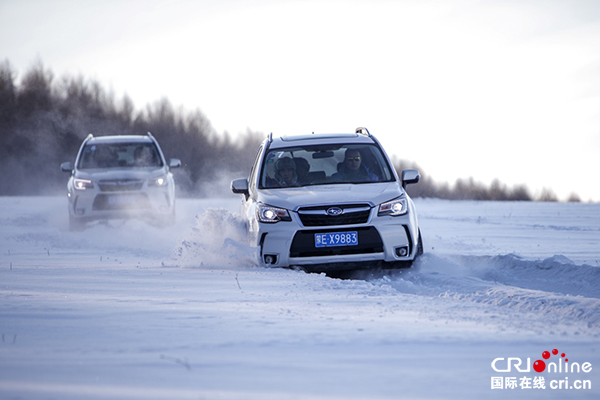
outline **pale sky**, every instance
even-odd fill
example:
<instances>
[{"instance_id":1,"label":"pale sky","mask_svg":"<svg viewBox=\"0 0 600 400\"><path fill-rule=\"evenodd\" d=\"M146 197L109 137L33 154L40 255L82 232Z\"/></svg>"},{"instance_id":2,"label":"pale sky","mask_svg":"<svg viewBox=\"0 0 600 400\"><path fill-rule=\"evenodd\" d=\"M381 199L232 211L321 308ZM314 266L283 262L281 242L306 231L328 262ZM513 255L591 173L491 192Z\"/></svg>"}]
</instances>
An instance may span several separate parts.
<instances>
[{"instance_id":1,"label":"pale sky","mask_svg":"<svg viewBox=\"0 0 600 400\"><path fill-rule=\"evenodd\" d=\"M470 178L488 184L495 178L508 185L526 184L534 195L549 187L563 200L574 191L584 200L600 201L599 167L600 145L600 0L385 1L381 0L331 1L253 0L146 1L138 0L67 1L0 0L0 60L8 60L21 77L38 59L58 77L77 74L100 82L119 99L128 94L138 110L165 97L177 108L203 111L218 133L240 134L250 130L278 135L353 131L356 126L365 126L378 137L390 155L416 163L436 181L454 183L457 178Z\"/></svg>"}]
</instances>

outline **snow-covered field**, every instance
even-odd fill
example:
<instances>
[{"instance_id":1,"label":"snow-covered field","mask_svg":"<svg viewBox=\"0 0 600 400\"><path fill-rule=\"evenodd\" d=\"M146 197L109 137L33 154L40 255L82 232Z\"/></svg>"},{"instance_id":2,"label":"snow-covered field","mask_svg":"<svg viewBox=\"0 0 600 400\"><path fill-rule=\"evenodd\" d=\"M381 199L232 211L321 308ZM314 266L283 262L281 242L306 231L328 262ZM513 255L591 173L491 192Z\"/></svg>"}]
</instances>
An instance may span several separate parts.
<instances>
[{"instance_id":1,"label":"snow-covered field","mask_svg":"<svg viewBox=\"0 0 600 400\"><path fill-rule=\"evenodd\" d=\"M0 399L479 399L597 399L600 395L600 204L461 202L416 199L425 246L425 255L409 270L361 272L346 280L292 270L259 268L253 265L253 250L243 245L241 224L236 216L240 199L233 195L224 199L178 201L178 225L163 230L137 220L95 225L77 234L68 230L65 197L0 197ZM523 361L518 370L513 359L510 372L505 372L509 356ZM538 359L549 367L540 374L532 369ZM558 349L558 354L544 360L542 352ZM565 367L578 365L579 371L565 372ZM552 371L551 362L563 372Z\"/></svg>"}]
</instances>

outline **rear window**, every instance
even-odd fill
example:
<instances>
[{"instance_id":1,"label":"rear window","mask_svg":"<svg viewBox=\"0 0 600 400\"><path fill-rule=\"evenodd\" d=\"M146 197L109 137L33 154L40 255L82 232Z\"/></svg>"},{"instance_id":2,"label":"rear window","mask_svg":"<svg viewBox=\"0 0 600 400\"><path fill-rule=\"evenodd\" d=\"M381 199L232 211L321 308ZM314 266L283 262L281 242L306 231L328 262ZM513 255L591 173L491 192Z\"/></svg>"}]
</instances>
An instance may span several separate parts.
<instances>
[{"instance_id":1,"label":"rear window","mask_svg":"<svg viewBox=\"0 0 600 400\"><path fill-rule=\"evenodd\" d=\"M131 167L137 168L152 167L159 167L163 166L163 162L154 143L112 143L90 144L85 146L80 157L78 167L80 169L108 168Z\"/></svg>"},{"instance_id":2,"label":"rear window","mask_svg":"<svg viewBox=\"0 0 600 400\"><path fill-rule=\"evenodd\" d=\"M298 186L306 186L326 184L351 183L358 184L394 181L394 176L385 157L377 146L373 145L339 144L335 145L319 145L284 148L270 150L265 156L261 170L259 188L278 188Z\"/></svg>"}]
</instances>

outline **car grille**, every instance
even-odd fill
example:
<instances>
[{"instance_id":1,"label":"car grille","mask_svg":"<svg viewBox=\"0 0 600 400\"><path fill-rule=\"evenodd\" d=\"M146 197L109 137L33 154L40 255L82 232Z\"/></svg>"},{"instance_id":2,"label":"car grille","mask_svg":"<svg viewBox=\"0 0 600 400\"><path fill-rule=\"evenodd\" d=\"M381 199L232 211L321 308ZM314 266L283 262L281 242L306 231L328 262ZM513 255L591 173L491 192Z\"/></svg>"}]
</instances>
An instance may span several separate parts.
<instances>
[{"instance_id":1,"label":"car grille","mask_svg":"<svg viewBox=\"0 0 600 400\"><path fill-rule=\"evenodd\" d=\"M333 205L309 207L302 208L297 211L303 226L327 226L346 225L366 223L368 221L371 209L370 205L366 204L345 204L343 205ZM327 211L332 209L336 209L341 210L341 214L337 215L329 215Z\"/></svg>"},{"instance_id":2,"label":"car grille","mask_svg":"<svg viewBox=\"0 0 600 400\"><path fill-rule=\"evenodd\" d=\"M352 246L328 247L315 247L315 233L341 232L341 229L331 230L324 230L298 231L295 235L290 250L290 257L302 257L325 256L337 255L360 254L379 253L383 252L383 242L377 230L373 227L352 228L358 233L358 245Z\"/></svg>"},{"instance_id":3,"label":"car grille","mask_svg":"<svg viewBox=\"0 0 600 400\"><path fill-rule=\"evenodd\" d=\"M136 191L141 189L143 185L143 180L135 179L118 179L116 180L100 180L98 183L101 191L107 192L130 191Z\"/></svg>"}]
</instances>

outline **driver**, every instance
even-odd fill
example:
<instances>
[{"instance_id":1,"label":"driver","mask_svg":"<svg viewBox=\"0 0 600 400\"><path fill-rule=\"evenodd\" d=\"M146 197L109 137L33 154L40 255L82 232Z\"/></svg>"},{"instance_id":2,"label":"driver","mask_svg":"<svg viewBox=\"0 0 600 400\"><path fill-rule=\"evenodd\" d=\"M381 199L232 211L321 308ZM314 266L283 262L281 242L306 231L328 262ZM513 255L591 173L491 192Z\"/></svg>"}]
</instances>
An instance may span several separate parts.
<instances>
[{"instance_id":1,"label":"driver","mask_svg":"<svg viewBox=\"0 0 600 400\"><path fill-rule=\"evenodd\" d=\"M339 172L332 175L332 180L335 182L350 182L354 183L361 182L374 182L378 181L377 175L371 173L368 169L362 162L362 157L360 151L357 149L350 148L346 150L344 161L340 168Z\"/></svg>"},{"instance_id":2,"label":"driver","mask_svg":"<svg viewBox=\"0 0 600 400\"><path fill-rule=\"evenodd\" d=\"M296 171L296 164L292 158L288 157L283 157L278 160L275 165L276 169L275 177L279 185L285 187L294 186L298 186L298 177Z\"/></svg>"}]
</instances>

